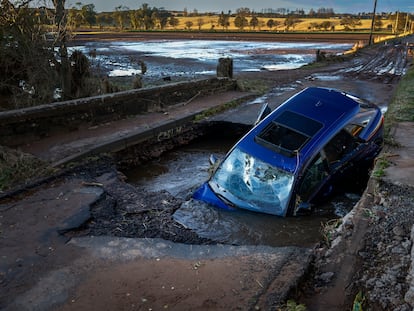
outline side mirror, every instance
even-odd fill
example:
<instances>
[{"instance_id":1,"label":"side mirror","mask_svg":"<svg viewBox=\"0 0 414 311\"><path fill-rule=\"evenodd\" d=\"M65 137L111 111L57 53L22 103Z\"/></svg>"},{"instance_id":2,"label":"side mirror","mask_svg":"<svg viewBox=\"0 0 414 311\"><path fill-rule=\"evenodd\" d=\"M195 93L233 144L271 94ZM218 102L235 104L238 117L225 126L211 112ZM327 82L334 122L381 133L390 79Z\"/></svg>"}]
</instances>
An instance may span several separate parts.
<instances>
[{"instance_id":1,"label":"side mirror","mask_svg":"<svg viewBox=\"0 0 414 311\"><path fill-rule=\"evenodd\" d=\"M271 109L268 105L268 103L264 103L266 104L263 104L260 110L257 118L254 124L255 125L259 123L261 121L268 115L271 113Z\"/></svg>"},{"instance_id":2,"label":"side mirror","mask_svg":"<svg viewBox=\"0 0 414 311\"><path fill-rule=\"evenodd\" d=\"M212 154L211 156L210 154L209 161L210 165L214 166L217 162L217 158Z\"/></svg>"}]
</instances>

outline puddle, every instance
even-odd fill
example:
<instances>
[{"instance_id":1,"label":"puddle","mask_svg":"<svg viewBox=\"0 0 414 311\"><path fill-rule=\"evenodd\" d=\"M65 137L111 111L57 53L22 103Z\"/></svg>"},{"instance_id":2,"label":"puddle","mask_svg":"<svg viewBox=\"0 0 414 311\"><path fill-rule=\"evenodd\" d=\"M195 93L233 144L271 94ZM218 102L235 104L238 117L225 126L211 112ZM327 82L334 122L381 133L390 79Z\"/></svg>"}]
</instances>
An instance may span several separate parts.
<instances>
[{"instance_id":1,"label":"puddle","mask_svg":"<svg viewBox=\"0 0 414 311\"><path fill-rule=\"evenodd\" d=\"M174 215L174 219L185 227L193 230L201 237L211 239L223 244L285 246L293 245L309 247L320 241L322 237L320 230L322 223L332 219L338 218L349 212L359 199L358 195L349 194L339 197L328 203L317 207L312 215L297 217L282 218L270 215L250 212L245 210L229 211L222 210L192 199L191 196L195 189L208 179L209 173L208 157L212 154L222 158L237 139L207 139L196 142L167 153L160 158L126 172L129 182L142 189L149 191L155 191L166 190L175 196L186 200Z\"/></svg>"},{"instance_id":2,"label":"puddle","mask_svg":"<svg viewBox=\"0 0 414 311\"><path fill-rule=\"evenodd\" d=\"M178 149L165 153L161 158L150 161L144 165L133 168L124 173L127 177L129 182L138 187L147 191L153 192L165 190L174 196L183 199L191 197L192 191L209 178L209 157L212 153L219 158L224 157L225 154L236 141L236 139L217 140L213 139L207 139L203 141L194 142L190 145L181 147Z\"/></svg>"},{"instance_id":3,"label":"puddle","mask_svg":"<svg viewBox=\"0 0 414 311\"><path fill-rule=\"evenodd\" d=\"M326 81L337 81L343 79L343 77L342 76L332 75L322 75L316 74L311 76L311 79L315 80Z\"/></svg>"}]
</instances>

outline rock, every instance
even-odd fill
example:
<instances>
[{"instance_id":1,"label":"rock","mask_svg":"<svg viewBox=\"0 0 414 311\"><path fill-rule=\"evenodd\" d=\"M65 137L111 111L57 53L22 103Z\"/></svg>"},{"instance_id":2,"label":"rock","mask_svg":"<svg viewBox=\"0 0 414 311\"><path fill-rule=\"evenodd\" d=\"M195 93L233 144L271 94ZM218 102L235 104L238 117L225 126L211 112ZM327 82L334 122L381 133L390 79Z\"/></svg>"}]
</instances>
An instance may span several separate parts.
<instances>
[{"instance_id":1,"label":"rock","mask_svg":"<svg viewBox=\"0 0 414 311\"><path fill-rule=\"evenodd\" d=\"M397 226L393 228L393 233L397 236L404 236L405 234L404 229L399 226Z\"/></svg>"},{"instance_id":2,"label":"rock","mask_svg":"<svg viewBox=\"0 0 414 311\"><path fill-rule=\"evenodd\" d=\"M318 276L318 279L322 281L322 282L326 284L330 282L332 279L334 275L334 272L325 272Z\"/></svg>"}]
</instances>

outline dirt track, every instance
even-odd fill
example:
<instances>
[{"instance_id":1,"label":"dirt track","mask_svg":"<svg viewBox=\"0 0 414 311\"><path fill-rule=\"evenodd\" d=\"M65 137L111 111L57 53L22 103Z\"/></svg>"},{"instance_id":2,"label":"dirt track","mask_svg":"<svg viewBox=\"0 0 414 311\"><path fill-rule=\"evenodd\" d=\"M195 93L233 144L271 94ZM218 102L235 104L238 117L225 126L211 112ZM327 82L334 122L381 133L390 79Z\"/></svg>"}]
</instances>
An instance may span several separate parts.
<instances>
[{"instance_id":1,"label":"dirt track","mask_svg":"<svg viewBox=\"0 0 414 311\"><path fill-rule=\"evenodd\" d=\"M103 187L78 187L81 181L103 183L120 182L119 177L110 169L101 166L94 172L76 171L69 178L59 179L34 191L24 198L18 197L11 201L0 202L1 220L1 286L0 307L9 310L59 310L130 309L147 310L161 308L173 310L253 310L257 306L249 301L253 296L264 311L275 306L275 301L260 301L264 297L271 299L272 295L256 297L265 284L270 287L271 282L264 284L261 280L266 278L272 258L246 254L218 260L172 259L166 260L155 257L151 260L135 257L133 261L120 261L110 262L103 259L92 261L84 258L91 258L90 249L79 248L75 243L66 244L70 237L58 234L78 225L87 230L84 220L89 218L88 210L82 207L92 202L112 202L113 209L126 203L125 196L114 195ZM312 85L329 86L351 92L385 106L391 99L400 76L408 65L403 51L404 45L386 46L381 45L358 52L356 56L345 62L333 63L325 67L277 72L263 72L259 74L246 74L235 78L264 79L274 86L293 86L294 90ZM354 237L353 243L349 249L354 251L341 268L336 265L323 266L327 262L332 264L335 259L342 260L340 256L325 257L320 249L321 267L316 261L315 284L311 278L302 296L296 298L308 304L311 310L347 310L361 281L326 276L321 282L319 278L322 273L331 272L337 277L348 271L352 277L355 272L355 257L361 247L360 243L368 224L361 217L359 222L353 223L352 227L362 229ZM81 207L82 212L69 224L64 216L71 210L58 211L59 203L66 200L73 189L79 189L72 201L71 208ZM399 275L401 287L397 298L375 305L385 310L404 307L404 302L401 298L407 285ZM125 195L142 195L124 183ZM55 292L61 294L57 286L68 285L65 297L56 297ZM36 305L36 297L49 296L49 301ZM348 245L344 242L336 252L337 256L343 254ZM404 232L399 234L406 241L407 232L410 228L408 224L403 225ZM173 200L159 196L161 205ZM174 226L158 227L162 230L173 230ZM151 205L152 200L146 200L143 204ZM156 213L148 213L148 217L156 217ZM293 278L293 272L284 277ZM363 269L374 268L368 264ZM376 206L380 206L382 202L375 202ZM282 96L290 96L289 91ZM49 211L46 206L54 208Z\"/></svg>"}]
</instances>

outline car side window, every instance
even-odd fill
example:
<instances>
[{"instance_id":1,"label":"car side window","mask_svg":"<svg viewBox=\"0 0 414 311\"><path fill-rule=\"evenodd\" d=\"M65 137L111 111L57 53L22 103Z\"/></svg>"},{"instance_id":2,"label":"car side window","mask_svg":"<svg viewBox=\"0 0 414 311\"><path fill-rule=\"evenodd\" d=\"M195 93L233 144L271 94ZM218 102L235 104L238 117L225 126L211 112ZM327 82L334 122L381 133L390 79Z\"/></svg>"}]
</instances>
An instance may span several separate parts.
<instances>
[{"instance_id":1,"label":"car side window","mask_svg":"<svg viewBox=\"0 0 414 311\"><path fill-rule=\"evenodd\" d=\"M311 196L319 187L321 183L328 175L328 167L325 158L319 153L313 160L306 170L301 183L298 193L300 197L301 201L307 202Z\"/></svg>"},{"instance_id":2,"label":"car side window","mask_svg":"<svg viewBox=\"0 0 414 311\"><path fill-rule=\"evenodd\" d=\"M324 148L324 152L328 162L329 166L331 166L340 161L348 154L354 150L358 145L357 140L350 133L343 129L331 139L328 143Z\"/></svg>"}]
</instances>

